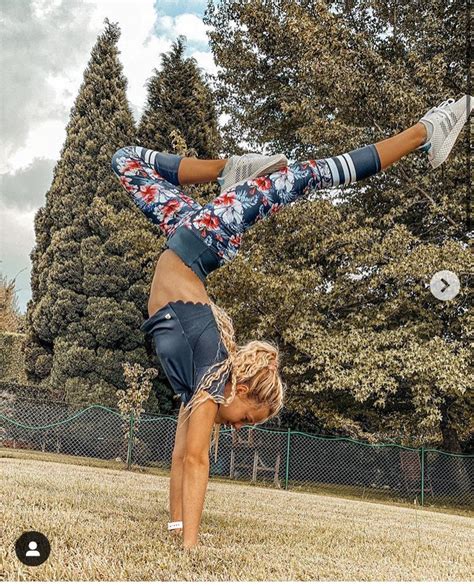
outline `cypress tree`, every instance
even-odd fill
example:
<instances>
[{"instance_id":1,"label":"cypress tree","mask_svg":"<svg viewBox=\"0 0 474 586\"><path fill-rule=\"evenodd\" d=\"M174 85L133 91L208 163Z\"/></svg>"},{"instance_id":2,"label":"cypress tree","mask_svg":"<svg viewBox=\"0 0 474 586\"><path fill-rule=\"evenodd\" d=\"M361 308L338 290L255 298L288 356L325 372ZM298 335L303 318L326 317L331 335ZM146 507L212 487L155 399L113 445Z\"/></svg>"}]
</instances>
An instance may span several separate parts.
<instances>
[{"instance_id":1,"label":"cypress tree","mask_svg":"<svg viewBox=\"0 0 474 586\"><path fill-rule=\"evenodd\" d=\"M160 72L155 68L152 76L147 83L147 103L139 127L139 136L144 145L154 145L146 147L165 152L175 152L173 132L178 132L187 145L186 156L195 156L205 159L216 159L222 144L217 125L216 109L212 92L205 82L194 58L184 58L185 37L181 35L177 38L169 53L162 55Z\"/></svg>"},{"instance_id":2,"label":"cypress tree","mask_svg":"<svg viewBox=\"0 0 474 586\"><path fill-rule=\"evenodd\" d=\"M153 75L147 82L147 99L143 115L140 121L138 132L139 140L141 145L154 150L173 153L188 157L197 157L201 159L217 159L222 146L222 140L218 126L214 93L207 81L207 76L202 74L195 59L184 57L186 37L182 35L177 38L169 52L162 55L160 69L154 69ZM197 201L202 205L219 194L219 186L215 181L205 184L181 186L182 191Z\"/></svg>"},{"instance_id":3,"label":"cypress tree","mask_svg":"<svg viewBox=\"0 0 474 586\"><path fill-rule=\"evenodd\" d=\"M67 401L79 405L95 402L116 406L116 390L125 388L122 363L127 362L150 366L150 348L145 348L139 326L147 316L147 295L156 253L154 228L139 214L112 172L111 155L122 146L136 142L136 131L126 96L126 82L119 59L117 45L120 34L118 26L106 19L104 30L95 45L67 126L67 135L45 203L35 216L36 245L32 252L32 298L27 307L28 338L24 347L28 379L45 387L63 390Z\"/></svg>"}]
</instances>

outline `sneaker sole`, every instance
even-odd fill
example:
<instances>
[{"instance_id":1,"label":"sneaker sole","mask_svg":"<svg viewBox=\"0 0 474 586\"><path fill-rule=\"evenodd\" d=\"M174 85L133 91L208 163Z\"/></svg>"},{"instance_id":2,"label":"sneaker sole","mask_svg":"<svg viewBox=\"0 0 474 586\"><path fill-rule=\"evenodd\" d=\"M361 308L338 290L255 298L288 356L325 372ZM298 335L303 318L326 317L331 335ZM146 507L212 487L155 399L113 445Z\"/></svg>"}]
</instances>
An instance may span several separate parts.
<instances>
[{"instance_id":1,"label":"sneaker sole","mask_svg":"<svg viewBox=\"0 0 474 586\"><path fill-rule=\"evenodd\" d=\"M455 143L457 138L468 118L466 114L468 110L465 110L461 117L453 128L450 132L441 146L439 156L429 161L433 169L434 169L441 165L448 157ZM446 151L442 152L442 151L447 148L447 153Z\"/></svg>"},{"instance_id":2,"label":"sneaker sole","mask_svg":"<svg viewBox=\"0 0 474 586\"><path fill-rule=\"evenodd\" d=\"M248 181L256 178L263 175L276 171L282 167L288 165L288 161L286 157L282 157L276 154L272 159L258 169L248 177L245 179L230 185L231 186L223 186L221 193L228 191L239 185L243 184Z\"/></svg>"}]
</instances>

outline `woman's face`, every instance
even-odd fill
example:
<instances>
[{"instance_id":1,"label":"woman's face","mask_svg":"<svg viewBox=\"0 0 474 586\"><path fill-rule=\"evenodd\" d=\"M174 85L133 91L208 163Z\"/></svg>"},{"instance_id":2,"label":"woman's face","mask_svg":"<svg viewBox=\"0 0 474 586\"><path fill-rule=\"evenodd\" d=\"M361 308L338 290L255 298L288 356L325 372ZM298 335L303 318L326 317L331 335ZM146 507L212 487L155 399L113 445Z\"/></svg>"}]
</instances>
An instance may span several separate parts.
<instances>
[{"instance_id":1,"label":"woman's face","mask_svg":"<svg viewBox=\"0 0 474 586\"><path fill-rule=\"evenodd\" d=\"M226 425L230 425L238 430L244 425L253 425L258 423L267 419L269 415L269 408L265 405L257 405L252 401L246 400L246 395L248 388L243 384L238 384L235 397L231 404L227 406L220 404L216 417L215 422ZM225 385L224 397L229 398L231 391L231 383L229 382Z\"/></svg>"}]
</instances>

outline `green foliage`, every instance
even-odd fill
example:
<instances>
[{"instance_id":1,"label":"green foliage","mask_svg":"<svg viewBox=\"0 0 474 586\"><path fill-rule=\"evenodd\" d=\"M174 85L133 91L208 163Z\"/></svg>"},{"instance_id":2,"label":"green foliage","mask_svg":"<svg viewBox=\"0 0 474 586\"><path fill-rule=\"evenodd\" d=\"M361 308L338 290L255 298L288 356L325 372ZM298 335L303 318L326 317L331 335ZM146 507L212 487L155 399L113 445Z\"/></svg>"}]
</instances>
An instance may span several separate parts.
<instances>
[{"instance_id":1,"label":"green foliage","mask_svg":"<svg viewBox=\"0 0 474 586\"><path fill-rule=\"evenodd\" d=\"M249 232L238 258L211 280L211 292L233 315L241 341L257 337L274 339L284 353L283 370L289 389L286 407L302 414L312 411L328 432L340 432L368 439L439 441L450 451L459 451L459 439L466 439L473 422L470 406L473 376L468 367L469 260L465 236L465 141L459 139L445 165L433 172L422 153L415 153L374 178L329 192L314 192L307 201L288 207ZM228 0L208 4L205 22L213 28L210 41L217 65L216 93L220 112L232 114L223 134L225 147L236 152L242 139L257 149L268 146L270 152L282 151L296 159L305 160L337 155L393 135L414 124L428 109L448 97L465 93L465 68L464 13L459 2L411 2L402 8L398 2L277 0L236 3ZM434 299L428 287L432 274L441 269L450 269L461 278L462 293L450 302Z\"/></svg>"},{"instance_id":2,"label":"green foliage","mask_svg":"<svg viewBox=\"0 0 474 586\"><path fill-rule=\"evenodd\" d=\"M185 139L188 149L185 156L196 156L207 159L216 158L221 146L221 140L217 125L217 120L213 94L204 81L194 58L184 58L184 37L180 36L173 45L172 50L162 56L160 71L154 70L154 74L147 83L148 94L146 107L140 123L139 133L141 144L159 151L174 152L172 133L177 131Z\"/></svg>"},{"instance_id":3,"label":"green foliage","mask_svg":"<svg viewBox=\"0 0 474 586\"><path fill-rule=\"evenodd\" d=\"M44 207L39 210L35 219L37 242L32 254L32 297L27 310L27 339L25 343L25 364L29 380L64 390L67 401L77 405L95 403L116 406L116 391L125 385L121 364L125 359L147 365L155 361L144 346L144 337L139 327L147 315L147 294L152 266L159 251L156 246L156 232L144 219L129 199L113 173L110 164L113 153L122 146L136 142L134 123L126 98L126 83L118 57L119 28L106 20L105 29L99 37L84 75L84 80L71 113L66 139Z\"/></svg>"},{"instance_id":4,"label":"green foliage","mask_svg":"<svg viewBox=\"0 0 474 586\"><path fill-rule=\"evenodd\" d=\"M25 368L22 350L22 343L26 335L12 332L0 332L0 381L15 381L19 383L27 383L25 372Z\"/></svg>"},{"instance_id":5,"label":"green foliage","mask_svg":"<svg viewBox=\"0 0 474 586\"><path fill-rule=\"evenodd\" d=\"M179 36L168 54L163 54L160 71L154 69L154 74L147 82L148 94L144 112L138 129L139 143L154 150L174 153L188 157L197 157L203 159L217 159L223 143L218 126L214 94L205 82L194 58L184 58L184 36ZM182 190L202 205L219 194L219 185L216 182L191 186L181 186Z\"/></svg>"},{"instance_id":6,"label":"green foliage","mask_svg":"<svg viewBox=\"0 0 474 586\"><path fill-rule=\"evenodd\" d=\"M117 393L119 400L117 404L120 411L123 415L128 417L132 415L138 419L144 411L143 406L144 402L148 399L152 386L151 380L156 377L159 372L155 369L145 369L138 364L131 364L126 362L122 365L127 386L126 390L118 390Z\"/></svg>"},{"instance_id":7,"label":"green foliage","mask_svg":"<svg viewBox=\"0 0 474 586\"><path fill-rule=\"evenodd\" d=\"M4 275L0 273L0 381L16 381L20 383L26 382L26 377L24 369L24 359L22 349L23 342L25 337L24 333L25 321L24 316L19 313L16 289L16 278L9 281Z\"/></svg>"},{"instance_id":8,"label":"green foliage","mask_svg":"<svg viewBox=\"0 0 474 586\"><path fill-rule=\"evenodd\" d=\"M0 275L0 332L11 332L22 333L24 330L24 316L19 312L17 295L16 290L16 277L9 281L7 279L1 272Z\"/></svg>"}]
</instances>

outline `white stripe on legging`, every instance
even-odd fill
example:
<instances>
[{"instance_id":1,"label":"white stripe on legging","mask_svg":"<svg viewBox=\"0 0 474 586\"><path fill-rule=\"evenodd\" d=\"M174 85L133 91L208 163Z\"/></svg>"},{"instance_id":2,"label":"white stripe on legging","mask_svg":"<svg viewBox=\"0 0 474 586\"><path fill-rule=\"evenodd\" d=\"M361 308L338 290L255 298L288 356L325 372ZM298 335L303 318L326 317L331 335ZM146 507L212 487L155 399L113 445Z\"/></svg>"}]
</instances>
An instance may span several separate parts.
<instances>
[{"instance_id":1,"label":"white stripe on legging","mask_svg":"<svg viewBox=\"0 0 474 586\"><path fill-rule=\"evenodd\" d=\"M339 173L337 167L332 158L326 159L327 162L333 179L333 186L336 187L340 184L340 180Z\"/></svg>"},{"instance_id":2,"label":"white stripe on legging","mask_svg":"<svg viewBox=\"0 0 474 586\"><path fill-rule=\"evenodd\" d=\"M354 182L357 180L357 176L355 167L352 159L350 155L351 154L345 153L343 156L346 158L351 175L351 178L350 183Z\"/></svg>"},{"instance_id":3,"label":"white stripe on legging","mask_svg":"<svg viewBox=\"0 0 474 586\"><path fill-rule=\"evenodd\" d=\"M150 165L154 168L154 165L156 157L157 152L151 149L147 149L143 147L137 147L136 151L139 151L139 155L142 160L146 163Z\"/></svg>"},{"instance_id":4,"label":"white stripe on legging","mask_svg":"<svg viewBox=\"0 0 474 586\"><path fill-rule=\"evenodd\" d=\"M340 162L343 170L344 176L344 185L346 185L350 183L350 171L347 163L345 159L342 155L340 155L336 157Z\"/></svg>"}]
</instances>

